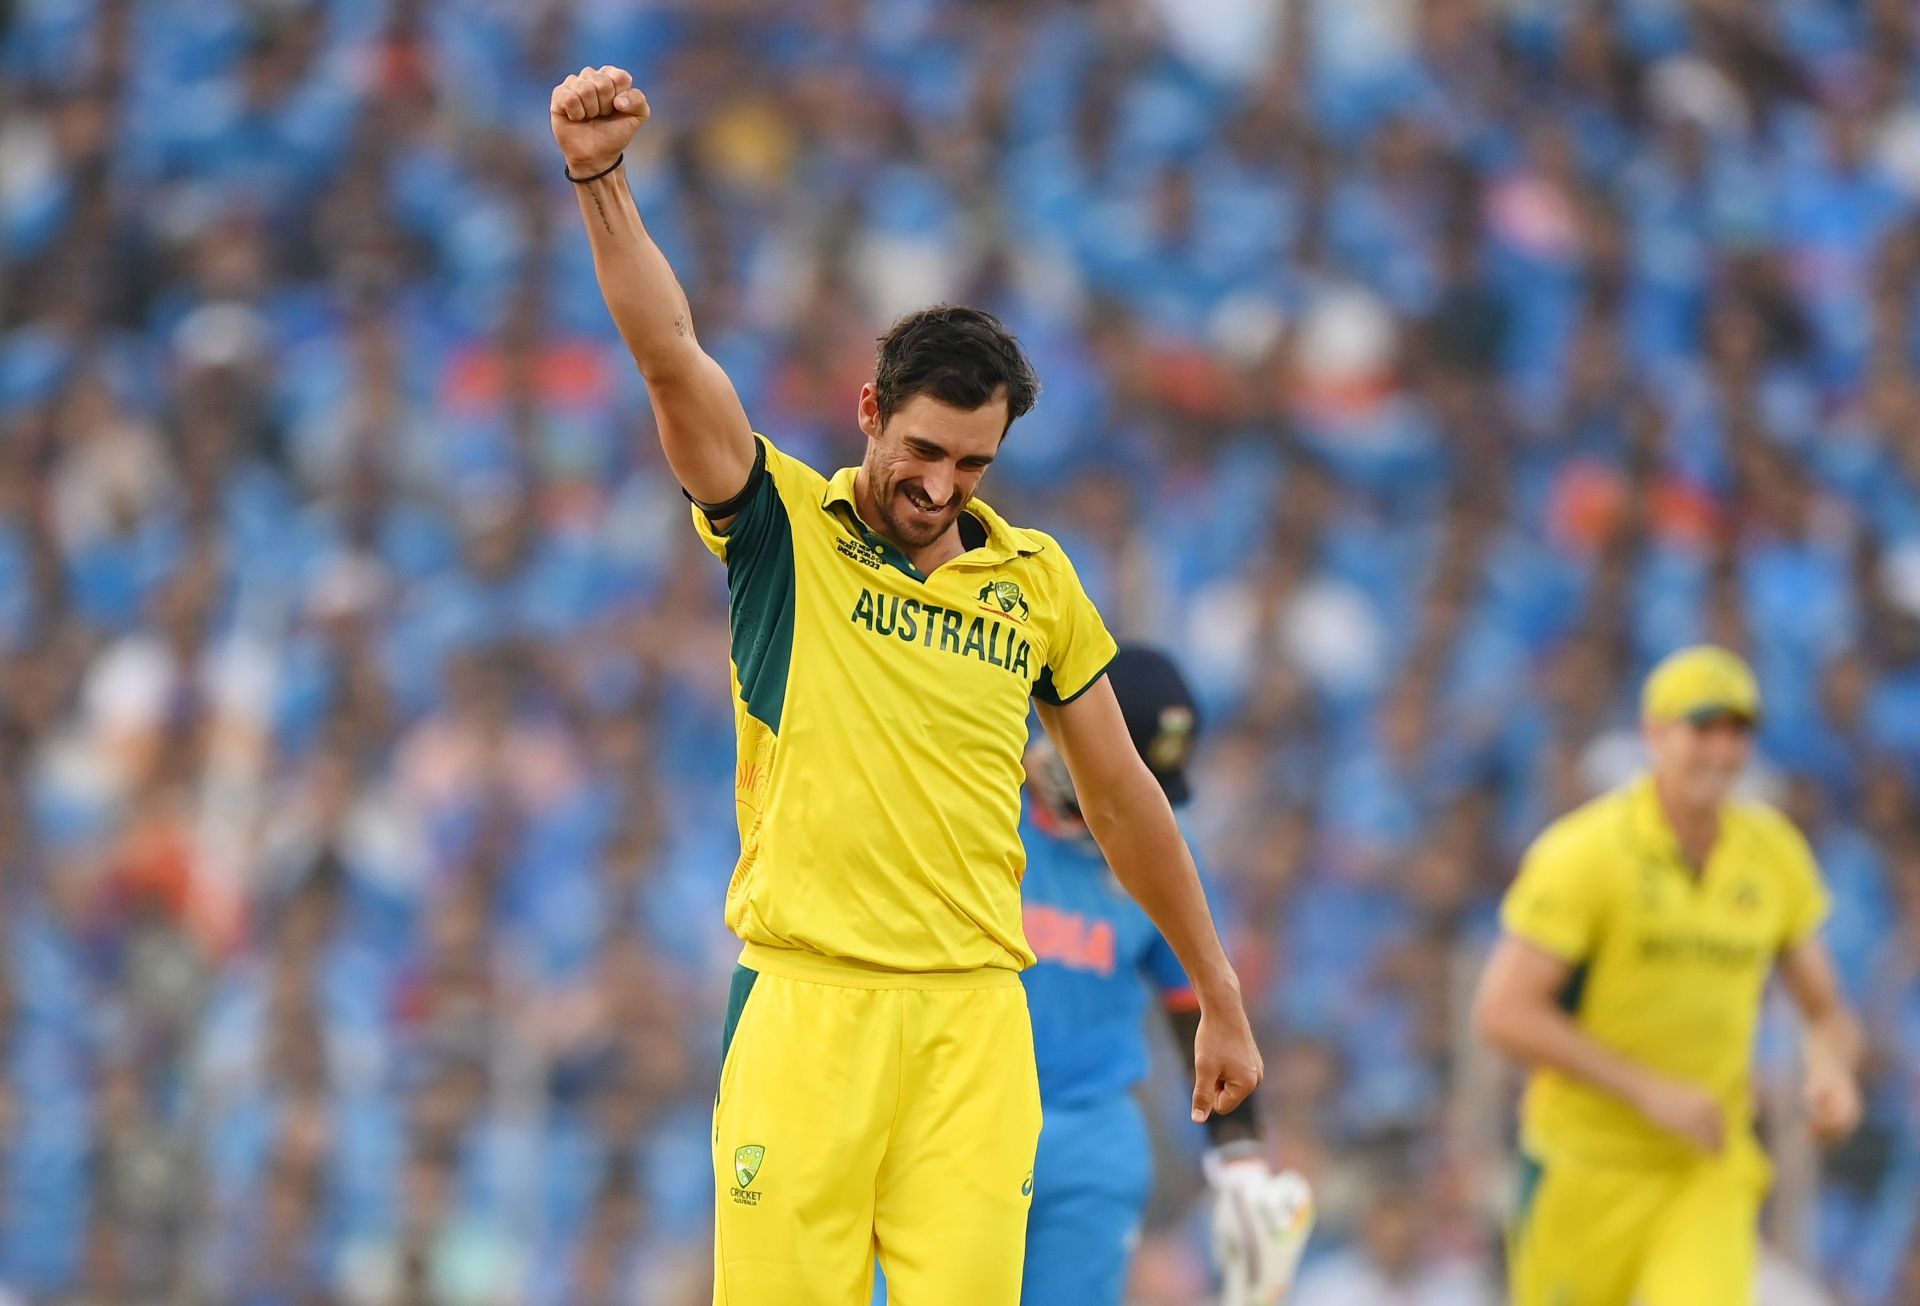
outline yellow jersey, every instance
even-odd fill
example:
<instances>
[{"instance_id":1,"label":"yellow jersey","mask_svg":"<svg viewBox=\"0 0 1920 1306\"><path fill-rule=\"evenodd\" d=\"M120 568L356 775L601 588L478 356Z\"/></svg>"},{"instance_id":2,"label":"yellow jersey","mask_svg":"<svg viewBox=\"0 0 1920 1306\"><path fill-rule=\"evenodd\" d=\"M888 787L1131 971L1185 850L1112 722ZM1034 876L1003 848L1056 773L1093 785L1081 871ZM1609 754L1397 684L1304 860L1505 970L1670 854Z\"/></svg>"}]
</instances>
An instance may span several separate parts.
<instances>
[{"instance_id":1,"label":"yellow jersey","mask_svg":"<svg viewBox=\"0 0 1920 1306\"><path fill-rule=\"evenodd\" d=\"M1733 802L1723 808L1720 835L1702 872L1688 866L1648 776L1578 808L1548 828L1531 846L1501 908L1503 928L1568 962L1575 969L1561 999L1584 1032L1620 1055L1665 1076L1699 1086L1723 1103L1728 1146L1759 1154L1752 1133L1751 1061L1764 989L1779 954L1817 932L1830 906L1813 854L1800 832L1779 811L1758 802ZM1607 1165L1677 1163L1697 1154L1606 1093L1557 1072L1540 1070L1530 1080L1521 1112L1524 1150L1542 1162L1566 1159Z\"/></svg>"},{"instance_id":2,"label":"yellow jersey","mask_svg":"<svg viewBox=\"0 0 1920 1306\"><path fill-rule=\"evenodd\" d=\"M963 512L967 552L925 574L857 517L854 467L827 478L758 437L766 467L749 501L721 532L695 507L693 520L706 546L727 565L738 758L736 796L741 852L727 893L726 922L746 943L895 973L1025 968L1035 960L1023 936L1019 887L1026 861L1018 830L1030 698L1063 705L1091 687L1105 671L1117 648L1058 542L1040 532L1013 527L977 498Z\"/></svg>"}]
</instances>

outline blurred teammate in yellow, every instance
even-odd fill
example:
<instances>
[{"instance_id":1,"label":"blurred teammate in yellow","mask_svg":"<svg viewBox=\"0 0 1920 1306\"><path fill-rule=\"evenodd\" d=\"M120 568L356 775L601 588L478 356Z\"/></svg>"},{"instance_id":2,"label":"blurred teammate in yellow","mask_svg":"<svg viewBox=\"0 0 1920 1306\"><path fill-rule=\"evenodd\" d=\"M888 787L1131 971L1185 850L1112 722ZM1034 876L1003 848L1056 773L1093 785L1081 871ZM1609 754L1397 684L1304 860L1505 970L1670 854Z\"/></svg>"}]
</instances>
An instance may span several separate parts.
<instances>
[{"instance_id":1,"label":"blurred teammate in yellow","mask_svg":"<svg viewBox=\"0 0 1920 1306\"><path fill-rule=\"evenodd\" d=\"M1016 1306L1041 1115L1032 1031L1019 971L1035 960L1022 932L1018 822L1030 704L1067 762L1087 822L1117 877L1167 937L1200 1002L1194 1119L1234 1108L1261 1080L1261 1060L1189 854L1162 789L1136 751L1105 672L1117 648L1056 540L1012 525L973 495L1013 421L1031 407L1038 384L1014 337L986 312L944 305L904 317L880 342L876 373L849 408L866 441L863 462L827 478L753 431L728 376L697 344L687 298L643 224L620 164L649 107L624 70L606 66L570 76L551 94L551 126L576 191L604 299L646 383L665 456L693 506L693 527L728 573L741 854L727 892L727 922L744 942L727 1018L712 1141L716 1194L715 1302L741 1306L868 1306L876 1253L900 1306Z\"/></svg>"},{"instance_id":2,"label":"blurred teammate in yellow","mask_svg":"<svg viewBox=\"0 0 1920 1306\"><path fill-rule=\"evenodd\" d=\"M1562 817L1534 841L1502 907L1503 934L1483 974L1474 1012L1479 1036L1532 1071L1522 1109L1523 1182L1508 1241L1515 1306L1747 1306L1754 1301L1759 1208L1771 1172L1752 1129L1751 1058L1764 988L1776 968L1806 1020L1804 1107L1823 1141L1845 1136L1858 1122L1860 1030L1839 993L1830 957L1818 934L1829 904L1811 849L1788 820L1768 805L1733 798L1760 711L1757 683L1746 663L1723 649L1701 646L1674 653L1655 668L1644 687L1642 713L1650 773Z\"/></svg>"}]
</instances>

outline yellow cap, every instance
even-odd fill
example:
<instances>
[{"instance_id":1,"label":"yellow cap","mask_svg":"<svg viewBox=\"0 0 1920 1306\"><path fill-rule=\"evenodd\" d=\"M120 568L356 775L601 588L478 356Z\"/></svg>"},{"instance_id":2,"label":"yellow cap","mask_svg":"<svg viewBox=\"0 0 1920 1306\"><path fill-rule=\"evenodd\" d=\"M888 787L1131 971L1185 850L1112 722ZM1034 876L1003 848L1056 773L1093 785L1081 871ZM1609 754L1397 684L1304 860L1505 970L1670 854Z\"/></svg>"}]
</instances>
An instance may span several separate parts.
<instances>
[{"instance_id":1,"label":"yellow cap","mask_svg":"<svg viewBox=\"0 0 1920 1306\"><path fill-rule=\"evenodd\" d=\"M1736 654L1718 646L1698 645L1669 654L1651 671L1643 690L1642 707L1644 717L1659 724L1717 713L1733 713L1755 721L1760 713L1759 687L1750 666Z\"/></svg>"}]
</instances>

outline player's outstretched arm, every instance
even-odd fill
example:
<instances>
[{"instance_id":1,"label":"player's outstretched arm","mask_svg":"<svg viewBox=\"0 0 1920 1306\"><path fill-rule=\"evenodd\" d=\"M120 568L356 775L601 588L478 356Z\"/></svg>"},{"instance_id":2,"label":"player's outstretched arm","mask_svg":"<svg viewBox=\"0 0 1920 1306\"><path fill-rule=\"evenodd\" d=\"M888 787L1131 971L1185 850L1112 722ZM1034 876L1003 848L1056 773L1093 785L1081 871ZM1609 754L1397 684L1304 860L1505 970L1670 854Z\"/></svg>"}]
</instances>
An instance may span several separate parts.
<instances>
[{"instance_id":1,"label":"player's outstretched arm","mask_svg":"<svg viewBox=\"0 0 1920 1306\"><path fill-rule=\"evenodd\" d=\"M1692 1085L1671 1081L1615 1053L1584 1032L1558 1002L1574 970L1565 960L1529 941L1508 934L1501 937L1482 974L1473 1009L1474 1030L1483 1042L1530 1069L1551 1069L1580 1080L1632 1106L1655 1125L1710 1153L1718 1153L1724 1144L1724 1111L1711 1095Z\"/></svg>"},{"instance_id":2,"label":"player's outstretched arm","mask_svg":"<svg viewBox=\"0 0 1920 1306\"><path fill-rule=\"evenodd\" d=\"M1195 1043L1196 1066L1192 1116L1197 1122L1240 1105L1257 1087L1264 1073L1236 978L1217 935L1195 865L1163 791L1133 745L1111 685L1103 677L1065 706L1038 705L1041 721L1066 761L1086 823L1119 881L1160 929L1192 981L1201 1012Z\"/></svg>"},{"instance_id":3,"label":"player's outstretched arm","mask_svg":"<svg viewBox=\"0 0 1920 1306\"><path fill-rule=\"evenodd\" d=\"M731 499L746 486L756 458L751 428L728 376L697 344L686 297L666 259L645 229L619 160L649 113L649 105L626 71L610 65L583 69L553 88L549 122L571 178L595 178L575 185L604 300L647 385L666 458L682 486L696 499L714 505Z\"/></svg>"},{"instance_id":4,"label":"player's outstretched arm","mask_svg":"<svg viewBox=\"0 0 1920 1306\"><path fill-rule=\"evenodd\" d=\"M1862 1114L1862 1098L1856 1074L1865 1048L1860 1024L1844 1000L1829 951L1819 937L1810 937L1782 952L1779 963L1781 977L1801 1013L1806 1026L1804 1102L1813 1131L1824 1142L1837 1141L1852 1133Z\"/></svg>"}]
</instances>

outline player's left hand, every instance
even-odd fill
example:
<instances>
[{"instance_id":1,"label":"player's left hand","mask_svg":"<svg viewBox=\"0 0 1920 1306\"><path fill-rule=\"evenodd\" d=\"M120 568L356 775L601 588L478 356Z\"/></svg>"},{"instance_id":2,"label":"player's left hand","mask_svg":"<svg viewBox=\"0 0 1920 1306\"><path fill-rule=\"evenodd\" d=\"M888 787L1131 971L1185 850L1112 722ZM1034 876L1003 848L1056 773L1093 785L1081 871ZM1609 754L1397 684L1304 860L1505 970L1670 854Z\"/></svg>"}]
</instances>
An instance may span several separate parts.
<instances>
[{"instance_id":1,"label":"player's left hand","mask_svg":"<svg viewBox=\"0 0 1920 1306\"><path fill-rule=\"evenodd\" d=\"M1257 1156L1222 1162L1210 1153L1206 1164L1207 1177L1216 1194L1212 1221L1215 1258L1223 1276L1221 1306L1276 1306L1290 1289L1316 1215L1312 1192L1305 1179L1292 1169L1276 1174Z\"/></svg>"},{"instance_id":2,"label":"player's left hand","mask_svg":"<svg viewBox=\"0 0 1920 1306\"><path fill-rule=\"evenodd\" d=\"M1805 1074L1803 1098L1810 1125L1817 1138L1824 1143L1836 1142L1850 1135L1859 1123L1862 1113L1862 1096L1856 1077L1843 1064L1828 1056L1814 1055L1809 1058Z\"/></svg>"},{"instance_id":3,"label":"player's left hand","mask_svg":"<svg viewBox=\"0 0 1920 1306\"><path fill-rule=\"evenodd\" d=\"M1232 1001L1203 1006L1195 1041L1195 1085L1192 1103L1192 1121L1202 1123L1212 1114L1229 1112L1252 1094L1264 1077L1264 1065L1243 1006L1236 993Z\"/></svg>"}]
</instances>

